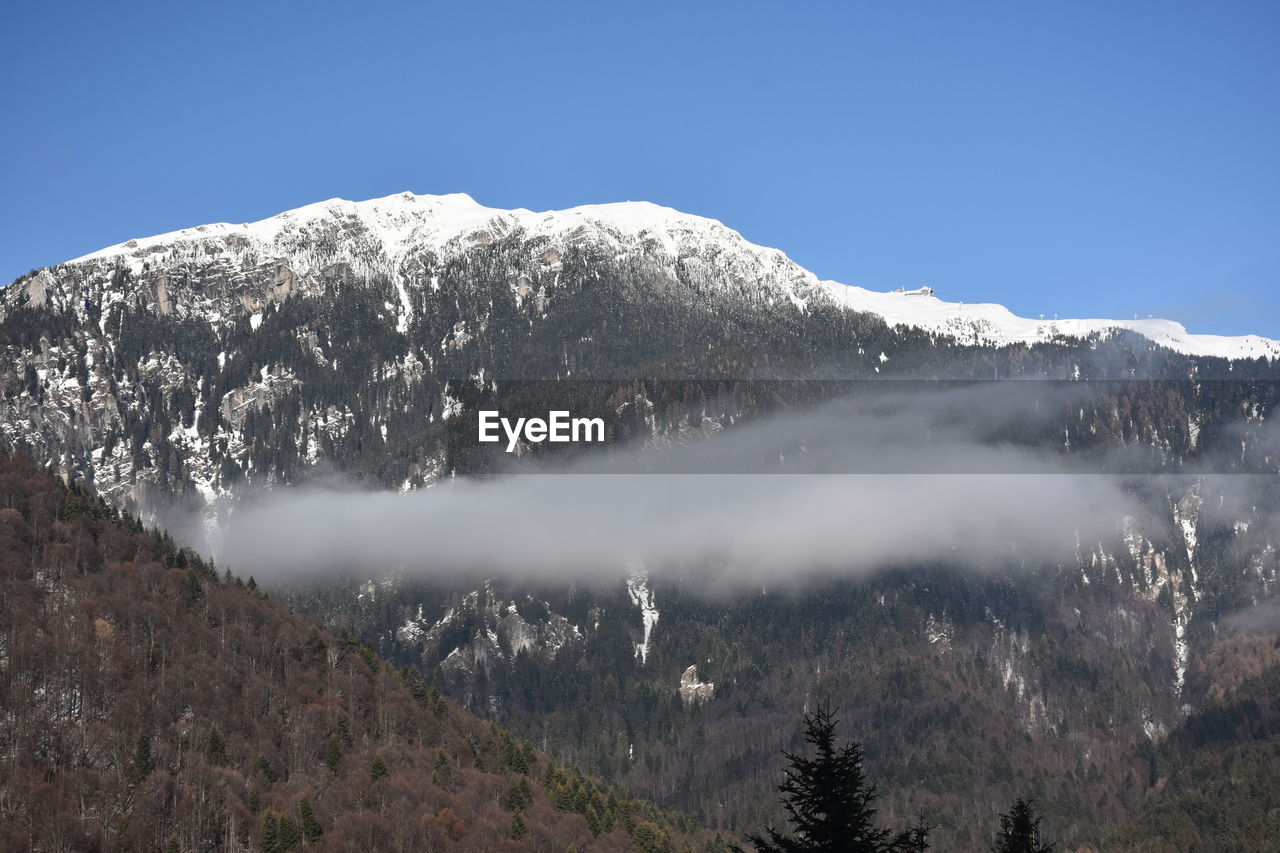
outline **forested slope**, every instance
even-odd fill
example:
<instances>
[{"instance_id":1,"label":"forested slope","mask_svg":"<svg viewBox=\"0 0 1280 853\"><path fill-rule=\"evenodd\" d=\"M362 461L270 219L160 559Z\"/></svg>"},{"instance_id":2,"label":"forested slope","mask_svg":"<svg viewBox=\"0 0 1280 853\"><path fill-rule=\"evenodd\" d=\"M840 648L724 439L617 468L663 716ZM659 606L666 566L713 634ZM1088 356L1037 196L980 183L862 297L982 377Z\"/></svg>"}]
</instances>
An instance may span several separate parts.
<instances>
[{"instance_id":1,"label":"forested slope","mask_svg":"<svg viewBox=\"0 0 1280 853\"><path fill-rule=\"evenodd\" d=\"M0 849L13 850L342 850L532 849L625 850L723 849L723 844L683 820L556 766L496 725L487 725L444 699L413 670L397 671L366 647L334 634L202 561L75 487L68 489L25 456L0 455L0 800Z\"/></svg>"},{"instance_id":2,"label":"forested slope","mask_svg":"<svg viewBox=\"0 0 1280 853\"><path fill-rule=\"evenodd\" d=\"M1230 660L1238 670L1241 660L1266 666L1259 674L1246 674L1238 683L1184 721L1166 740L1145 754L1152 784L1131 821L1103 849L1152 853L1232 851L1273 851L1280 845L1280 628L1273 626L1269 632L1251 637L1251 654L1238 652Z\"/></svg>"}]
</instances>

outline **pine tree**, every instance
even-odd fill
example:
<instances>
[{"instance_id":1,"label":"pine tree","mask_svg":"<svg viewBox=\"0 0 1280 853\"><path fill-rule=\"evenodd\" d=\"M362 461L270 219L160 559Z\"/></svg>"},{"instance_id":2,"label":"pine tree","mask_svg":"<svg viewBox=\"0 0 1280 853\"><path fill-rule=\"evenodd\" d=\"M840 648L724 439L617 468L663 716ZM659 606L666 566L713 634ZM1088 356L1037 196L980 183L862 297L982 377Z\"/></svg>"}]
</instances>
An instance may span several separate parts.
<instances>
[{"instance_id":1,"label":"pine tree","mask_svg":"<svg viewBox=\"0 0 1280 853\"><path fill-rule=\"evenodd\" d=\"M408 689L415 700L421 703L426 703L429 696L429 689L419 670L413 666L408 666L400 671L400 678L403 685Z\"/></svg>"},{"instance_id":2,"label":"pine tree","mask_svg":"<svg viewBox=\"0 0 1280 853\"><path fill-rule=\"evenodd\" d=\"M370 776L372 781L376 781L387 778L390 774L386 764L381 755L382 754L376 754L370 769Z\"/></svg>"},{"instance_id":3,"label":"pine tree","mask_svg":"<svg viewBox=\"0 0 1280 853\"><path fill-rule=\"evenodd\" d=\"M325 747L324 760L326 767L333 773L337 774L343 755L342 745L338 735L335 731L330 736Z\"/></svg>"},{"instance_id":4,"label":"pine tree","mask_svg":"<svg viewBox=\"0 0 1280 853\"><path fill-rule=\"evenodd\" d=\"M153 768L153 762L149 739L145 734L139 734L136 742L133 763L135 782L140 782L150 774Z\"/></svg>"},{"instance_id":5,"label":"pine tree","mask_svg":"<svg viewBox=\"0 0 1280 853\"><path fill-rule=\"evenodd\" d=\"M532 801L533 795L527 780L522 779L510 786L503 799L504 806L512 811L524 811Z\"/></svg>"},{"instance_id":6,"label":"pine tree","mask_svg":"<svg viewBox=\"0 0 1280 853\"><path fill-rule=\"evenodd\" d=\"M783 752L790 766L779 789L792 834L787 837L772 827L766 828L765 835L749 835L749 840L762 853L800 853L804 851L829 851L833 853L878 853L928 850L928 828L923 825L894 835L890 830L876 827L874 802L877 796L875 785L867 781L862 767L863 755L861 744L853 741L842 747L836 747L834 732L837 724L833 710L820 706L815 712L804 716L805 739L816 752L813 758Z\"/></svg>"},{"instance_id":7,"label":"pine tree","mask_svg":"<svg viewBox=\"0 0 1280 853\"><path fill-rule=\"evenodd\" d=\"M574 802L573 791L568 785L563 782L558 782L552 794L552 800L553 806L557 811L572 812L574 809Z\"/></svg>"},{"instance_id":8,"label":"pine tree","mask_svg":"<svg viewBox=\"0 0 1280 853\"><path fill-rule=\"evenodd\" d=\"M448 708L446 701L438 685L433 682L428 698L428 705L433 715L438 719L443 719L447 712Z\"/></svg>"},{"instance_id":9,"label":"pine tree","mask_svg":"<svg viewBox=\"0 0 1280 853\"><path fill-rule=\"evenodd\" d=\"M302 833L297 823L287 812L279 818L277 834L277 853L288 853L300 844L302 840Z\"/></svg>"},{"instance_id":10,"label":"pine tree","mask_svg":"<svg viewBox=\"0 0 1280 853\"><path fill-rule=\"evenodd\" d=\"M274 815L268 814L263 817L259 832L258 847L262 853L278 853L278 842L277 823Z\"/></svg>"},{"instance_id":11,"label":"pine tree","mask_svg":"<svg viewBox=\"0 0 1280 853\"><path fill-rule=\"evenodd\" d=\"M210 730L206 751L207 756L211 761L220 762L226 760L226 741L216 725Z\"/></svg>"},{"instance_id":12,"label":"pine tree","mask_svg":"<svg viewBox=\"0 0 1280 853\"><path fill-rule=\"evenodd\" d=\"M254 772L260 774L264 779L270 783L275 783L277 776L268 758L263 754L259 753L255 761Z\"/></svg>"},{"instance_id":13,"label":"pine tree","mask_svg":"<svg viewBox=\"0 0 1280 853\"><path fill-rule=\"evenodd\" d=\"M992 848L993 853L1053 853L1055 845L1051 843L1041 844L1040 833L1040 818L1035 816L1032 802L1019 797L1011 808L1009 814L1000 814L1000 828Z\"/></svg>"},{"instance_id":14,"label":"pine tree","mask_svg":"<svg viewBox=\"0 0 1280 853\"><path fill-rule=\"evenodd\" d=\"M203 596L203 591L198 578L194 570L188 569L186 572L183 584L183 601L187 606L191 606L198 602Z\"/></svg>"},{"instance_id":15,"label":"pine tree","mask_svg":"<svg viewBox=\"0 0 1280 853\"><path fill-rule=\"evenodd\" d=\"M594 805L589 805L586 810L585 817L588 827L594 837L600 835L603 829L603 821Z\"/></svg>"},{"instance_id":16,"label":"pine tree","mask_svg":"<svg viewBox=\"0 0 1280 853\"><path fill-rule=\"evenodd\" d=\"M335 731L347 748L351 747L354 743L354 739L346 719L344 716L339 716L335 722Z\"/></svg>"},{"instance_id":17,"label":"pine tree","mask_svg":"<svg viewBox=\"0 0 1280 853\"><path fill-rule=\"evenodd\" d=\"M527 833L528 829L522 813L518 811L513 814L511 823L510 834L511 838L515 840L521 840Z\"/></svg>"},{"instance_id":18,"label":"pine tree","mask_svg":"<svg viewBox=\"0 0 1280 853\"><path fill-rule=\"evenodd\" d=\"M452 790L454 781L452 771L447 757L443 750L437 749L433 764L432 779L432 783L447 790Z\"/></svg>"},{"instance_id":19,"label":"pine tree","mask_svg":"<svg viewBox=\"0 0 1280 853\"><path fill-rule=\"evenodd\" d=\"M313 843L320 838L324 831L316 816L312 805L308 798L304 796L301 800L299 808L301 829L304 836L309 843Z\"/></svg>"},{"instance_id":20,"label":"pine tree","mask_svg":"<svg viewBox=\"0 0 1280 853\"><path fill-rule=\"evenodd\" d=\"M521 759L523 766L522 773L527 773L537 762L537 754L532 744L526 741L521 748Z\"/></svg>"}]
</instances>

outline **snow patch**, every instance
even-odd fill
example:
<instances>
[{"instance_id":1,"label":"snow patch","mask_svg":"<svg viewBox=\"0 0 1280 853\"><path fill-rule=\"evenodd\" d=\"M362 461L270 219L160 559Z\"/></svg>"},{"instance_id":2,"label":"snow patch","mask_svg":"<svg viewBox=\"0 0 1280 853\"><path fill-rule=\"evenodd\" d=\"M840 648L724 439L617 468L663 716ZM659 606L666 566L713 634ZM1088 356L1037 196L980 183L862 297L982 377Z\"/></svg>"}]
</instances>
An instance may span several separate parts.
<instances>
[{"instance_id":1,"label":"snow patch","mask_svg":"<svg viewBox=\"0 0 1280 853\"><path fill-rule=\"evenodd\" d=\"M647 657L652 630L659 620L659 612L655 606L653 593L648 584L648 574L642 571L635 571L627 577L627 585L628 593L633 603L641 610L643 622L643 641L635 645L635 654L642 664L647 663Z\"/></svg>"}]
</instances>

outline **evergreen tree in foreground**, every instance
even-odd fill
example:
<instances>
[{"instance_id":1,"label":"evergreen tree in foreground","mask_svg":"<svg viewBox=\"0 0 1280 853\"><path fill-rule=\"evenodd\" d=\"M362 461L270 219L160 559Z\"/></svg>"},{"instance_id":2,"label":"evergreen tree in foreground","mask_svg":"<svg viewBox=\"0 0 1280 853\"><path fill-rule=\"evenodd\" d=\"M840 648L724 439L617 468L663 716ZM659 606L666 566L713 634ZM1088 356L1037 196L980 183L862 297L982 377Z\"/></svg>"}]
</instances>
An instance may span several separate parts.
<instances>
[{"instance_id":1,"label":"evergreen tree in foreground","mask_svg":"<svg viewBox=\"0 0 1280 853\"><path fill-rule=\"evenodd\" d=\"M877 795L874 783L868 783L862 768L863 756L861 744L853 741L841 747L836 747L834 710L820 706L817 711L804 717L805 739L816 751L812 758L783 752L790 766L779 789L792 835L784 835L771 826L763 834L747 836L760 853L806 853L813 850L831 853L905 853L928 850L928 828L923 822L914 828L897 833L876 826L874 802Z\"/></svg>"},{"instance_id":2,"label":"evergreen tree in foreground","mask_svg":"<svg viewBox=\"0 0 1280 853\"><path fill-rule=\"evenodd\" d=\"M1019 797L1015 802L1009 813L1000 815L1000 828L992 849L993 853L1053 853L1055 845L1051 843L1041 844L1040 837L1040 819L1035 816L1031 802Z\"/></svg>"}]
</instances>

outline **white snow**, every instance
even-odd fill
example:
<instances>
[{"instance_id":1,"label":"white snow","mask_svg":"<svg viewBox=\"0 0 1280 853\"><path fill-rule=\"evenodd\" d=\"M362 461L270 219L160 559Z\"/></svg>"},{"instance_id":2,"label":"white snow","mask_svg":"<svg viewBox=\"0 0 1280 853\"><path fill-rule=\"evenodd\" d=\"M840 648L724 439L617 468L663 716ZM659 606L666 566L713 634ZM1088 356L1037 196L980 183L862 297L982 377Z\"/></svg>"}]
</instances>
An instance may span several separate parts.
<instances>
[{"instance_id":1,"label":"white snow","mask_svg":"<svg viewBox=\"0 0 1280 853\"><path fill-rule=\"evenodd\" d=\"M1116 329L1131 330L1162 346L1189 355L1235 358L1280 357L1280 342L1254 335L1232 337L1189 333L1181 323L1160 319L1133 320L1081 319L1038 320L1019 317L1000 304L947 302L934 296L906 295L895 292L882 292L826 281L829 292L842 304L851 309L881 315L889 325L902 325L948 334L966 343L995 346L1044 342L1059 336L1082 338L1097 333L1105 335Z\"/></svg>"},{"instance_id":2,"label":"white snow","mask_svg":"<svg viewBox=\"0 0 1280 853\"><path fill-rule=\"evenodd\" d=\"M239 224L217 223L131 240L76 258L73 263L121 255L142 257L173 245L237 236L263 247L280 247L318 222L344 226L361 223L390 259L429 249L437 249L456 239L481 239L484 232L492 239L520 227L534 233L561 234L595 228L630 236L648 233L669 249L675 249L675 231L723 232L742 239L718 222L647 202L632 202L578 206L567 210L536 212L521 208L512 210L484 207L466 194L420 195L406 192L359 202L335 198L301 207L256 222ZM410 306L401 296L406 316Z\"/></svg>"},{"instance_id":3,"label":"white snow","mask_svg":"<svg viewBox=\"0 0 1280 853\"><path fill-rule=\"evenodd\" d=\"M398 276L394 279L397 290L401 309L397 319L397 331L401 334L407 333L412 315L412 309L408 293L403 278Z\"/></svg>"},{"instance_id":4,"label":"white snow","mask_svg":"<svg viewBox=\"0 0 1280 853\"><path fill-rule=\"evenodd\" d=\"M659 620L659 612L655 606L653 592L649 587L647 573L640 571L635 571L627 577L627 589L632 602L641 609L643 624L643 641L635 645L635 653L643 665L647 661L647 657L652 630Z\"/></svg>"},{"instance_id":5,"label":"white snow","mask_svg":"<svg viewBox=\"0 0 1280 853\"><path fill-rule=\"evenodd\" d=\"M1195 596L1198 579L1196 567L1197 534L1196 527L1202 504L1202 499L1197 484L1192 486L1181 500L1173 505L1173 518L1183 536L1189 568L1191 595ZM1190 650L1186 635L1190 614L1189 601L1181 589L1175 589L1173 597L1175 612L1173 617L1175 636L1174 642L1175 656L1175 683L1176 693L1181 694L1184 688Z\"/></svg>"},{"instance_id":6,"label":"white snow","mask_svg":"<svg viewBox=\"0 0 1280 853\"><path fill-rule=\"evenodd\" d=\"M419 603L416 617L409 617L397 631L397 637L403 642L412 644L417 642L421 638L425 632L423 625L424 621L423 610L423 606Z\"/></svg>"},{"instance_id":7,"label":"white snow","mask_svg":"<svg viewBox=\"0 0 1280 853\"><path fill-rule=\"evenodd\" d=\"M628 252L660 250L669 262L713 267L747 285L764 287L767 280L802 311L824 296L847 308L881 315L889 325L904 325L946 334L968 343L995 346L1036 343L1062 336L1080 338L1126 328L1166 347L1190 355L1236 358L1280 357L1280 342L1254 335L1232 337L1189 333L1181 323L1159 319L1072 319L1038 320L1020 317L999 304L947 302L932 295L874 291L816 278L777 250L752 244L718 221L688 214L649 202L591 204L558 211L503 210L483 206L466 194L416 195L408 192L360 202L332 198L255 222L240 224L217 223L133 240L84 255L69 264L123 256L134 268L187 256L204 246L234 239L258 256L286 258L297 273L321 262L310 238L330 230L353 237L346 242L371 250L395 271L431 251L439 255L460 251L473 244L490 242L518 230L547 237L559 248L579 241L585 236ZM394 276L399 298L397 329L406 332L412 317L412 304L401 272ZM438 278L431 278L432 290L439 289ZM254 314L255 329L262 315Z\"/></svg>"}]
</instances>

